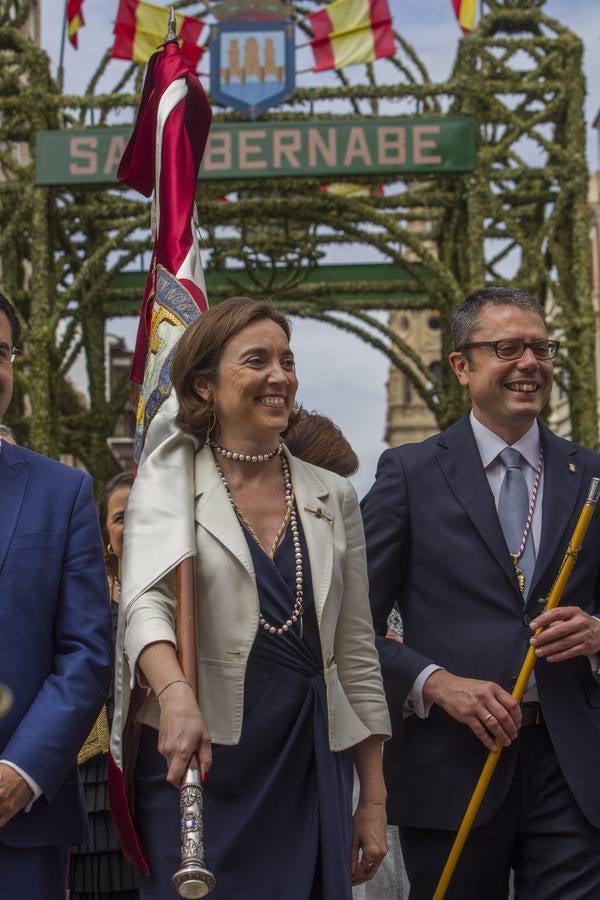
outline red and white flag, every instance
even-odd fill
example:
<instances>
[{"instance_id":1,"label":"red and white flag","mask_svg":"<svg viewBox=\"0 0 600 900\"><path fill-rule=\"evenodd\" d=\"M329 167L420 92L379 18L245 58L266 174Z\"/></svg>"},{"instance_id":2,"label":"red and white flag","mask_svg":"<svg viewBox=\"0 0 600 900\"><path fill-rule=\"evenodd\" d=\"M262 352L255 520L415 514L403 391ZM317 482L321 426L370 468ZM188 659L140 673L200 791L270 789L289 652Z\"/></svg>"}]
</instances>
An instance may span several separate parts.
<instances>
[{"instance_id":1,"label":"red and white flag","mask_svg":"<svg viewBox=\"0 0 600 900\"><path fill-rule=\"evenodd\" d=\"M169 41L149 62L135 127L118 169L117 177L121 182L147 196L153 195L153 217L154 247L143 299L131 376L133 382L142 383L148 348L157 265L161 265L185 286L202 312L208 308L205 283L195 226L195 193L199 169L209 132L212 115L209 102L197 77L190 73L176 41Z\"/></svg>"},{"instance_id":2,"label":"red and white flag","mask_svg":"<svg viewBox=\"0 0 600 900\"><path fill-rule=\"evenodd\" d=\"M191 74L177 41L169 40L149 61L135 127L119 166L118 177L121 182L147 196L153 195L153 252L143 298L131 378L141 385L135 438L138 462L144 448L149 425L158 420L157 412L166 398L161 389L163 376L170 381L170 356L162 357L175 343L186 324L207 309L206 291L195 227L195 195L199 169L208 136L212 114L207 98L196 76ZM148 864L133 821L128 788L137 750L132 725L143 694L139 689L130 691L131 680L122 651L123 623L122 617L117 637L116 676L123 689L122 703L115 709L113 741L109 758L109 794L114 823L124 855L148 876ZM162 340L159 333L153 333L153 344L165 345L157 350L149 341L155 304L154 331L160 330L161 299L166 289L168 295L178 292L183 295L180 305L184 310L180 327L173 327L170 341ZM144 560L141 569L151 571L152 563Z\"/></svg>"}]
</instances>

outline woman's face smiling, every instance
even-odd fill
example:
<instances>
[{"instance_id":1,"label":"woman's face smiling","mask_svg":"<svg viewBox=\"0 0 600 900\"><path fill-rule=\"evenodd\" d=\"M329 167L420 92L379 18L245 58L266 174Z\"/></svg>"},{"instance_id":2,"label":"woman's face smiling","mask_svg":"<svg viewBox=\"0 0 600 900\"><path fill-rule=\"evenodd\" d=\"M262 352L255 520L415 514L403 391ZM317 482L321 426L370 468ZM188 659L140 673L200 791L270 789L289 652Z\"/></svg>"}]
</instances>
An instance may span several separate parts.
<instances>
[{"instance_id":1,"label":"woman's face smiling","mask_svg":"<svg viewBox=\"0 0 600 900\"><path fill-rule=\"evenodd\" d=\"M287 427L289 416L293 408L298 384L295 371L294 357L283 329L271 319L259 319L248 326L226 344L218 367L216 383L201 383L197 386L203 398L212 397L218 423L218 439L223 445L234 449L257 442L268 449L275 438Z\"/></svg>"}]
</instances>

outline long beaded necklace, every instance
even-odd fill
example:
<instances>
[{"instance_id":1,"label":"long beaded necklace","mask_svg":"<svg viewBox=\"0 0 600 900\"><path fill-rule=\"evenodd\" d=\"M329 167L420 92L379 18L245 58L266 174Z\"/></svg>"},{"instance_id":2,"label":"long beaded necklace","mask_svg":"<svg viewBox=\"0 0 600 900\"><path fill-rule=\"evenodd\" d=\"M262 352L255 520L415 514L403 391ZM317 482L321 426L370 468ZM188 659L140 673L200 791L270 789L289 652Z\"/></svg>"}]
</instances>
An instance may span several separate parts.
<instances>
[{"instance_id":1,"label":"long beaded necklace","mask_svg":"<svg viewBox=\"0 0 600 900\"><path fill-rule=\"evenodd\" d=\"M519 588L522 593L525 593L526 581L525 576L519 564L520 560L523 555L530 531L537 498L543 463L543 448L540 448L540 454L529 504L528 513L523 533L519 547L516 553L510 553Z\"/></svg>"},{"instance_id":2,"label":"long beaded necklace","mask_svg":"<svg viewBox=\"0 0 600 900\"><path fill-rule=\"evenodd\" d=\"M265 619L261 609L259 613L259 625L269 634L278 636L290 631L299 619L300 638L303 638L303 559L292 483L288 460L283 452L279 450L280 454L285 491L286 512L268 557L272 559L283 535L289 524L291 529L295 564L295 600L288 619L277 626ZM239 520L257 543L261 546L256 534L235 501L223 472L215 457L215 465L226 491L229 500Z\"/></svg>"}]
</instances>

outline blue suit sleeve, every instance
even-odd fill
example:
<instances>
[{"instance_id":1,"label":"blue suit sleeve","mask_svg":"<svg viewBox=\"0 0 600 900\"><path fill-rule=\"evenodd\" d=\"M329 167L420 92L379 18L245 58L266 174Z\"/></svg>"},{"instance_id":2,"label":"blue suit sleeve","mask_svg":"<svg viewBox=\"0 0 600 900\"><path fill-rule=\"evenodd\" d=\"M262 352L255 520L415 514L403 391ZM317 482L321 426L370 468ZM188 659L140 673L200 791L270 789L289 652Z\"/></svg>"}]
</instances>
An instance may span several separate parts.
<instances>
[{"instance_id":1,"label":"blue suit sleeve","mask_svg":"<svg viewBox=\"0 0 600 900\"><path fill-rule=\"evenodd\" d=\"M409 498L406 475L398 449L390 449L383 453L379 462L375 482L361 504L366 540L370 600L384 682L390 708L401 708L418 675L434 661L413 650L407 645L386 639L388 617L395 604L402 614L403 600L411 547Z\"/></svg>"},{"instance_id":2,"label":"blue suit sleeve","mask_svg":"<svg viewBox=\"0 0 600 900\"><path fill-rule=\"evenodd\" d=\"M41 787L47 800L51 801L74 763L76 756L89 732L108 693L112 669L112 625L99 529L89 476L83 476L78 491L75 491L66 526L67 536L59 592L53 626L53 667L3 751L2 756L27 772Z\"/></svg>"}]
</instances>

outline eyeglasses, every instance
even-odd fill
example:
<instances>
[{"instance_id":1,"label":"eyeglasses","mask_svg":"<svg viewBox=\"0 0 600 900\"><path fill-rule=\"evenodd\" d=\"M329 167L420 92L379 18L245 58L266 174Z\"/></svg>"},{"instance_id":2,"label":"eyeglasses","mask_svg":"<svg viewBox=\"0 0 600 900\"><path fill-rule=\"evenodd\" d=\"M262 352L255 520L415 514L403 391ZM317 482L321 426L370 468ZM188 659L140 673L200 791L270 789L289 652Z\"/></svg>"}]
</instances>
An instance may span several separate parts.
<instances>
[{"instance_id":1,"label":"eyeglasses","mask_svg":"<svg viewBox=\"0 0 600 900\"><path fill-rule=\"evenodd\" d=\"M497 357L503 360L516 360L522 357L526 349L531 349L537 360L547 360L555 358L560 346L560 342L555 340L538 340L530 342L514 339L504 339L506 340L469 342L456 349L460 352L478 347L489 347L493 349Z\"/></svg>"},{"instance_id":2,"label":"eyeglasses","mask_svg":"<svg viewBox=\"0 0 600 900\"><path fill-rule=\"evenodd\" d=\"M16 358L22 355L23 351L15 347L11 347L7 344L3 343L0 346L0 365L4 365L13 364Z\"/></svg>"}]
</instances>

